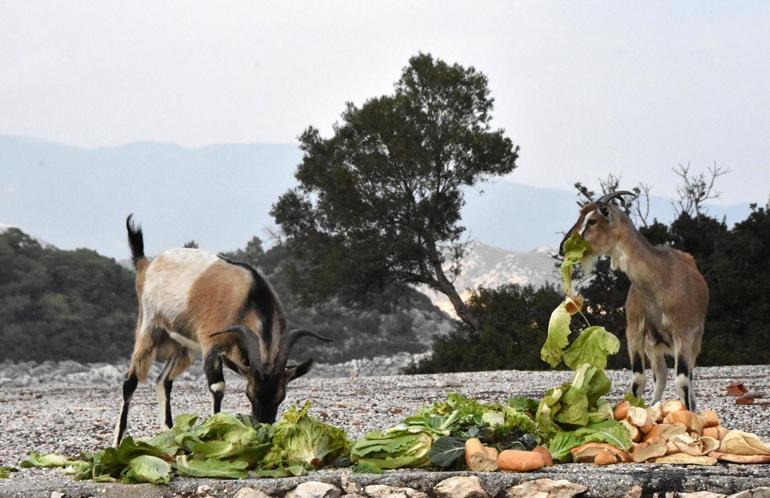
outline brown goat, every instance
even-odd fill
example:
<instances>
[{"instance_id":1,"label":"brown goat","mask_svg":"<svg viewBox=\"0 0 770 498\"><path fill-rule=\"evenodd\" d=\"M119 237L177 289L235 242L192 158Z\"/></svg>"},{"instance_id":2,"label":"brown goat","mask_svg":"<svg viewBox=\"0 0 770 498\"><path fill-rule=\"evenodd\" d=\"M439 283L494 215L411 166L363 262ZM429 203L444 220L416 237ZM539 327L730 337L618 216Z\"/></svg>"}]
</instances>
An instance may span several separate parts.
<instances>
[{"instance_id":1,"label":"brown goat","mask_svg":"<svg viewBox=\"0 0 770 498\"><path fill-rule=\"evenodd\" d=\"M584 259L584 271L589 272L594 261L601 255L610 255L612 268L625 272L631 283L626 303L626 333L629 355L634 373L632 393L641 398L646 382L644 373L646 364L645 356L649 359L655 383L654 402L660 401L665 388L668 372L665 355L674 356L678 396L688 409L694 410L696 404L692 375L701 346L709 295L708 288L691 255L667 246L653 246L639 233L623 210L609 201L616 197L633 194L627 191L613 193L582 207L578 220L567 233L564 240L576 232L590 244L591 249Z\"/></svg>"},{"instance_id":2,"label":"brown goat","mask_svg":"<svg viewBox=\"0 0 770 498\"><path fill-rule=\"evenodd\" d=\"M243 376L247 380L246 393L251 403L253 416L261 422L274 422L280 402L284 399L288 382L307 373L312 365L312 358L298 365L287 365L291 348L302 337L311 336L324 341L328 340L310 331L297 329L286 333L287 321L279 299L266 279L252 266L196 249L170 249L150 262L145 256L142 230L133 224L130 215L125 221L136 274L135 285L139 306L134 349L123 386L123 406L115 431L114 445L118 445L126 429L130 402L138 383L146 380L153 359L166 363L156 382L162 427L169 428L172 424L170 397L173 380L190 365L196 352L202 352L206 377L212 397L214 414L220 411L225 388L223 365Z\"/></svg>"}]
</instances>

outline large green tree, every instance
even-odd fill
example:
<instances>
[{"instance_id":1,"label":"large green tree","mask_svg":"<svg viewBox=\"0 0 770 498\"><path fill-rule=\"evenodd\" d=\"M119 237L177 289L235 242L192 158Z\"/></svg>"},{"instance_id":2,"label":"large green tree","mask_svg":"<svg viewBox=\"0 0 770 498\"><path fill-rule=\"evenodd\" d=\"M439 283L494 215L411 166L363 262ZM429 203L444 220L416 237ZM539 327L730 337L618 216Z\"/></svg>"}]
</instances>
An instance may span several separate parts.
<instances>
[{"instance_id":1,"label":"large green tree","mask_svg":"<svg viewBox=\"0 0 770 498\"><path fill-rule=\"evenodd\" d=\"M500 129L491 129L492 102L486 76L473 68L447 63L426 53L411 58L395 85L394 93L367 100L360 108L349 102L331 137L323 138L317 128L309 127L299 138L304 155L296 173L300 186L282 195L271 212L287 237L287 245L304 265L296 273L298 287L306 298L357 297L392 281L414 284L424 284L448 296L460 318L477 329L479 319L463 301L453 285L464 249L460 212L464 202L463 189L491 176L507 174L515 168L518 150Z\"/></svg>"}]
</instances>

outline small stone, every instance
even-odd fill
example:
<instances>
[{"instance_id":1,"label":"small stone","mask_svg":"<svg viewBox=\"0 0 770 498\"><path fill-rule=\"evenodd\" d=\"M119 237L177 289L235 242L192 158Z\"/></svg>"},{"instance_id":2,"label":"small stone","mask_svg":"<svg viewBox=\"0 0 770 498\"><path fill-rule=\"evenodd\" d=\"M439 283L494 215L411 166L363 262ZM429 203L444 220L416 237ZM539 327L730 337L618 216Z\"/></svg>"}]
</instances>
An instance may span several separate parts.
<instances>
[{"instance_id":1,"label":"small stone","mask_svg":"<svg viewBox=\"0 0 770 498\"><path fill-rule=\"evenodd\" d=\"M641 486L637 485L634 485L634 486L628 489L625 494L623 498L641 498L642 496L642 490Z\"/></svg>"},{"instance_id":2,"label":"small stone","mask_svg":"<svg viewBox=\"0 0 770 498\"><path fill-rule=\"evenodd\" d=\"M199 485L196 490L196 494L201 495L206 495L211 491L211 487L207 485Z\"/></svg>"},{"instance_id":3,"label":"small stone","mask_svg":"<svg viewBox=\"0 0 770 498\"><path fill-rule=\"evenodd\" d=\"M705 491L699 491L697 492L677 492L675 495L678 498L725 498L727 495ZM666 494L668 498L669 493ZM670 493L673 497L674 494Z\"/></svg>"},{"instance_id":4,"label":"small stone","mask_svg":"<svg viewBox=\"0 0 770 498\"><path fill-rule=\"evenodd\" d=\"M726 495L719 493L713 493L710 491L696 491L692 493L676 493L677 498L681 497L682 498L725 498ZM668 496L668 493L665 494Z\"/></svg>"},{"instance_id":5,"label":"small stone","mask_svg":"<svg viewBox=\"0 0 770 498\"><path fill-rule=\"evenodd\" d=\"M344 492L350 495L363 495L363 490L360 485L355 482L351 480L349 474L345 473L340 476L340 483Z\"/></svg>"},{"instance_id":6,"label":"small stone","mask_svg":"<svg viewBox=\"0 0 770 498\"><path fill-rule=\"evenodd\" d=\"M385 485L370 485L365 487L366 494L373 498L429 498L426 493L411 488L403 487L396 487Z\"/></svg>"},{"instance_id":7,"label":"small stone","mask_svg":"<svg viewBox=\"0 0 770 498\"><path fill-rule=\"evenodd\" d=\"M433 489L434 493L439 497L454 498L489 498L488 494L481 485L480 479L476 476L454 476L438 483Z\"/></svg>"},{"instance_id":8,"label":"small stone","mask_svg":"<svg viewBox=\"0 0 770 498\"><path fill-rule=\"evenodd\" d=\"M339 488L331 484L318 481L309 481L299 485L287 494L287 498L341 498L341 492Z\"/></svg>"},{"instance_id":9,"label":"small stone","mask_svg":"<svg viewBox=\"0 0 770 498\"><path fill-rule=\"evenodd\" d=\"M506 496L509 498L571 498L586 491L587 487L582 485L570 482L566 480L540 479L530 481L511 487L507 492Z\"/></svg>"},{"instance_id":10,"label":"small stone","mask_svg":"<svg viewBox=\"0 0 770 498\"><path fill-rule=\"evenodd\" d=\"M770 487L762 487L754 489L746 490L729 496L729 498L770 498Z\"/></svg>"},{"instance_id":11,"label":"small stone","mask_svg":"<svg viewBox=\"0 0 770 498\"><path fill-rule=\"evenodd\" d=\"M65 497L65 493L60 492L56 491L52 491L54 492L51 492L50 498L63 498Z\"/></svg>"},{"instance_id":12,"label":"small stone","mask_svg":"<svg viewBox=\"0 0 770 498\"><path fill-rule=\"evenodd\" d=\"M259 490L249 487L244 487L239 490L234 496L234 498L270 498L270 496Z\"/></svg>"}]
</instances>

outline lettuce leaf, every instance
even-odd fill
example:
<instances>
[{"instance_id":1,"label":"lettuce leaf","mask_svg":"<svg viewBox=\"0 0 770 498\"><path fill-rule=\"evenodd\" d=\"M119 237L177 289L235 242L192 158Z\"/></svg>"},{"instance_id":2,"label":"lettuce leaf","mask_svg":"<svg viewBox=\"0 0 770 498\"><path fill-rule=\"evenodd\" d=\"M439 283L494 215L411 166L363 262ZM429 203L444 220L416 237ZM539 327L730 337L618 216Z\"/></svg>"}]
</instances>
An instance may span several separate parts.
<instances>
[{"instance_id":1,"label":"lettuce leaf","mask_svg":"<svg viewBox=\"0 0 770 498\"><path fill-rule=\"evenodd\" d=\"M18 470L14 467L8 466L0 466L0 479L4 479L9 477L11 472L15 472Z\"/></svg>"},{"instance_id":2,"label":"lettuce leaf","mask_svg":"<svg viewBox=\"0 0 770 498\"><path fill-rule=\"evenodd\" d=\"M570 326L571 317L566 308L565 303L561 303L552 313L549 321L547 338L541 349L540 357L554 369L561 361L564 353L564 349L568 344L568 338L570 334Z\"/></svg>"},{"instance_id":3,"label":"lettuce leaf","mask_svg":"<svg viewBox=\"0 0 770 498\"><path fill-rule=\"evenodd\" d=\"M590 251L590 245L578 233L572 233L569 238L565 241L563 248L564 258L561 264L561 273L564 292L568 296L572 296L572 275L575 265L579 263L583 258L586 252Z\"/></svg>"},{"instance_id":4,"label":"lettuce leaf","mask_svg":"<svg viewBox=\"0 0 770 498\"><path fill-rule=\"evenodd\" d=\"M561 431L555 434L548 445L548 449L555 461L565 461L570 455L570 450L585 443L594 442L600 442L607 443L617 448L624 450L628 450L633 446L627 430L621 423L614 420L608 420L590 425L573 431Z\"/></svg>"},{"instance_id":5,"label":"lettuce leaf","mask_svg":"<svg viewBox=\"0 0 770 498\"><path fill-rule=\"evenodd\" d=\"M428 455L430 462L435 466L444 469L454 468L458 462L465 456L465 440L461 438L444 436L439 438L433 443Z\"/></svg>"},{"instance_id":6,"label":"lettuce leaf","mask_svg":"<svg viewBox=\"0 0 770 498\"><path fill-rule=\"evenodd\" d=\"M583 330L577 338L569 346L563 357L565 365L574 370L584 363L588 363L600 370L605 370L607 363L607 357L617 353L620 347L620 343L617 337L608 331L604 327L596 326L592 326Z\"/></svg>"},{"instance_id":7,"label":"lettuce leaf","mask_svg":"<svg viewBox=\"0 0 770 498\"><path fill-rule=\"evenodd\" d=\"M373 472L404 467L417 468L428 466L430 461L427 455L431 448L433 440L429 434L424 432L414 433L402 430L385 432L377 431L370 432L356 442L351 450L351 460L356 463L358 468Z\"/></svg>"},{"instance_id":8,"label":"lettuce leaf","mask_svg":"<svg viewBox=\"0 0 770 498\"><path fill-rule=\"evenodd\" d=\"M166 484L172 479L172 469L170 464L160 458L148 455L141 455L130 460L128 470L123 476L125 482L138 483Z\"/></svg>"},{"instance_id":9,"label":"lettuce leaf","mask_svg":"<svg viewBox=\"0 0 770 498\"><path fill-rule=\"evenodd\" d=\"M129 482L136 482L131 480L136 473L129 475L132 460L141 456L149 456L161 459L168 459L172 458L161 449L142 441L136 441L129 436L123 439L117 448L110 447L95 453L75 467L76 479L88 479L103 482L113 482L119 479Z\"/></svg>"},{"instance_id":10,"label":"lettuce leaf","mask_svg":"<svg viewBox=\"0 0 770 498\"><path fill-rule=\"evenodd\" d=\"M31 451L20 463L21 468L41 467L45 468L50 467L63 467L75 465L84 462L81 460L74 460L62 455L54 453L46 454L41 454L35 451Z\"/></svg>"},{"instance_id":11,"label":"lettuce leaf","mask_svg":"<svg viewBox=\"0 0 770 498\"><path fill-rule=\"evenodd\" d=\"M600 403L600 398L609 392L611 384L603 370L599 370L588 363L583 363L574 373L572 381L564 384L558 388L549 389L546 393L538 408L536 415L536 422L550 434L577 427L604 420L612 415L611 410L606 402Z\"/></svg>"},{"instance_id":12,"label":"lettuce leaf","mask_svg":"<svg viewBox=\"0 0 770 498\"><path fill-rule=\"evenodd\" d=\"M537 409L539 404L539 400L534 399L523 396L514 396L507 401L508 406L517 410L521 412L528 412L535 413Z\"/></svg>"},{"instance_id":13,"label":"lettuce leaf","mask_svg":"<svg viewBox=\"0 0 770 498\"><path fill-rule=\"evenodd\" d=\"M276 468L300 465L309 469L332 463L340 457L346 456L349 450L349 444L345 430L323 423L307 414L311 404L308 400L299 411L295 405L289 408L275 425L271 449L264 458L262 468Z\"/></svg>"},{"instance_id":14,"label":"lettuce leaf","mask_svg":"<svg viewBox=\"0 0 770 498\"><path fill-rule=\"evenodd\" d=\"M242 479L248 477L248 462L241 460L230 461L214 459L208 459L192 458L188 459L187 455L181 455L176 458L175 467L178 473L184 475L192 477L205 477L235 479Z\"/></svg>"},{"instance_id":15,"label":"lettuce leaf","mask_svg":"<svg viewBox=\"0 0 770 498\"><path fill-rule=\"evenodd\" d=\"M647 408L648 406L644 401L644 400L636 397L630 392L624 394L624 400L629 401L630 405L636 407Z\"/></svg>"}]
</instances>

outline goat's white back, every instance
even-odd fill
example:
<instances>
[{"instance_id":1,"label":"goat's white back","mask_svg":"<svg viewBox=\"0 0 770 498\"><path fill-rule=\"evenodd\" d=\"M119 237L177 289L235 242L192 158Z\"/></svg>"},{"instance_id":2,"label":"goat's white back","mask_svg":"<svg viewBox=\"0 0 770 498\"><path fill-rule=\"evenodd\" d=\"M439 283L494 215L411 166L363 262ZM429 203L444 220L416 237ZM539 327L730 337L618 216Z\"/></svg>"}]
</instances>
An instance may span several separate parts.
<instances>
[{"instance_id":1,"label":"goat's white back","mask_svg":"<svg viewBox=\"0 0 770 498\"><path fill-rule=\"evenodd\" d=\"M146 271L142 296L143 313L144 323L143 332L147 331L149 326L158 326L166 329L170 332L177 332L170 329L172 323L187 310L190 292L196 280L213 264L220 260L215 254L196 249L178 248L165 251L151 262Z\"/></svg>"}]
</instances>

